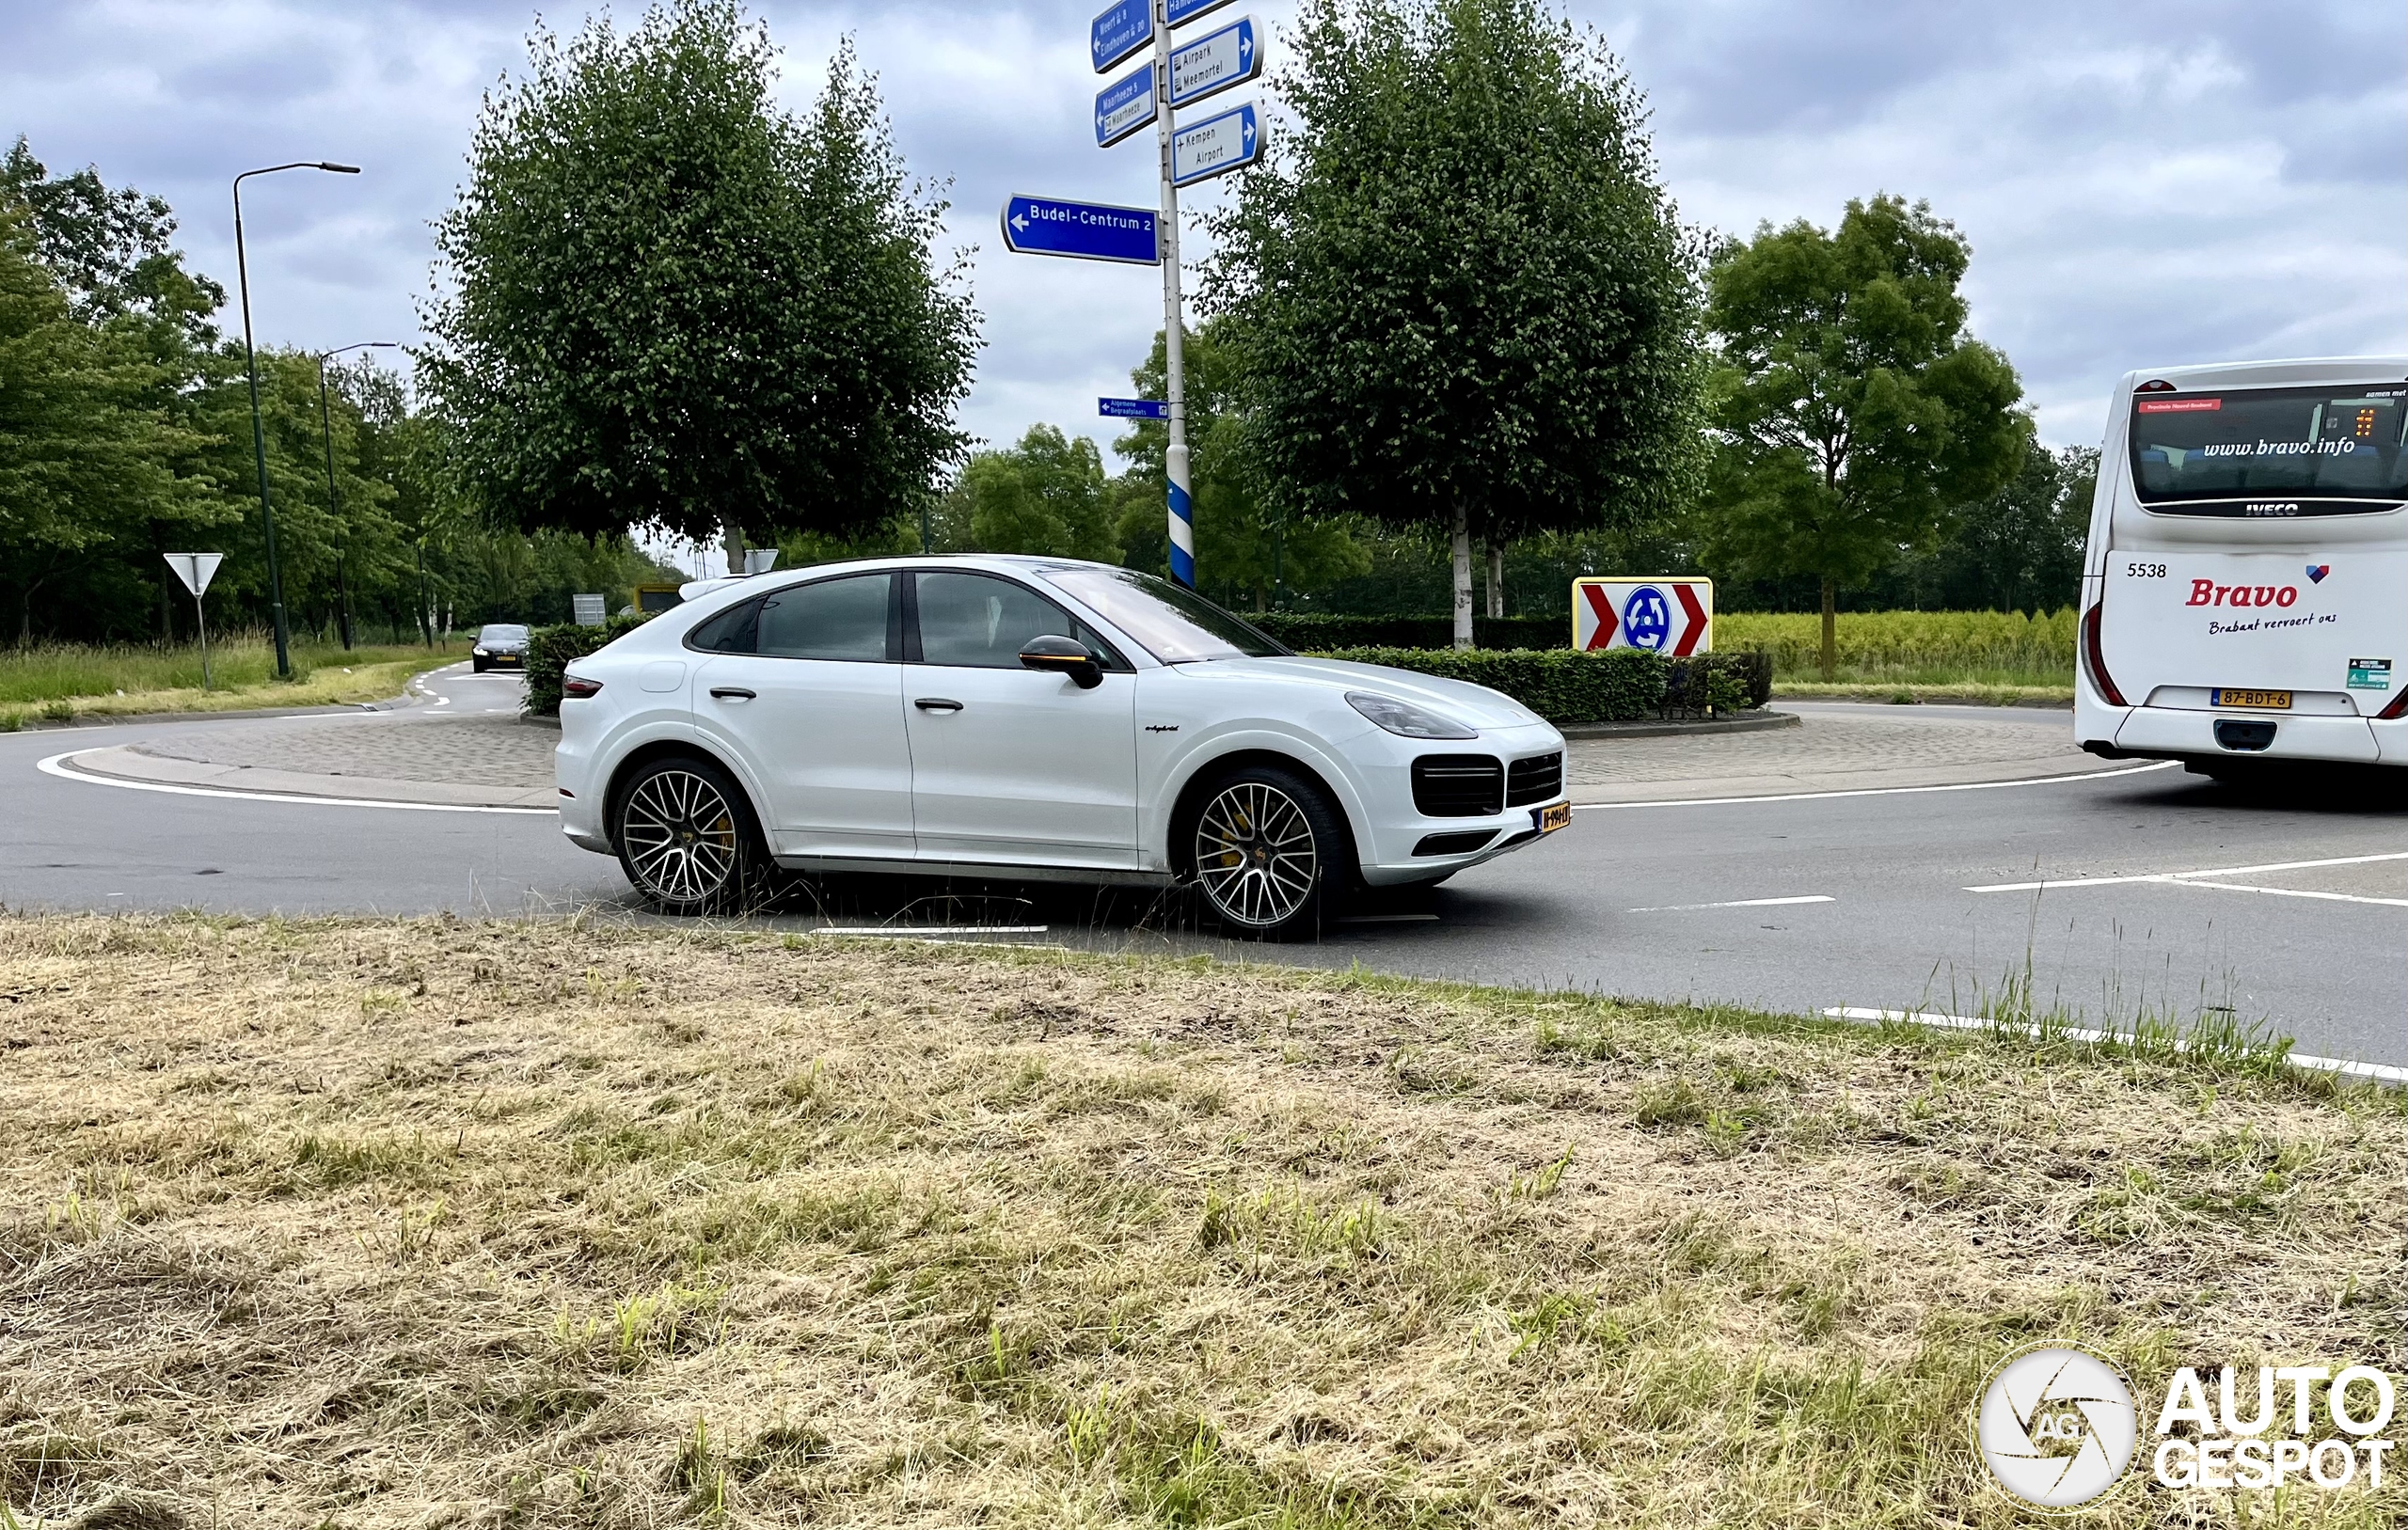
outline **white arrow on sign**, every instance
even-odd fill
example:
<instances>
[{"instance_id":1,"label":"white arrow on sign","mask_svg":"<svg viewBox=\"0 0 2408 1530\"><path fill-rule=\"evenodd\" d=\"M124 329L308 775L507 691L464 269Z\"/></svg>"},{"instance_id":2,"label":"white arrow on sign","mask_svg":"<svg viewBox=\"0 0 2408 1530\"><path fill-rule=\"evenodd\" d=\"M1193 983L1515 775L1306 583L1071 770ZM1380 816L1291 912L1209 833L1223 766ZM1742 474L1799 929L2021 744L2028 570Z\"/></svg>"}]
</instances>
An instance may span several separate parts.
<instances>
[{"instance_id":1,"label":"white arrow on sign","mask_svg":"<svg viewBox=\"0 0 2408 1530\"><path fill-rule=\"evenodd\" d=\"M163 555L182 583L197 598L203 594L225 556L219 553L170 553Z\"/></svg>"},{"instance_id":2,"label":"white arrow on sign","mask_svg":"<svg viewBox=\"0 0 2408 1530\"><path fill-rule=\"evenodd\" d=\"M1182 186L1221 175L1252 164L1259 156L1265 135L1255 103L1248 103L1178 131L1172 138L1173 184Z\"/></svg>"}]
</instances>

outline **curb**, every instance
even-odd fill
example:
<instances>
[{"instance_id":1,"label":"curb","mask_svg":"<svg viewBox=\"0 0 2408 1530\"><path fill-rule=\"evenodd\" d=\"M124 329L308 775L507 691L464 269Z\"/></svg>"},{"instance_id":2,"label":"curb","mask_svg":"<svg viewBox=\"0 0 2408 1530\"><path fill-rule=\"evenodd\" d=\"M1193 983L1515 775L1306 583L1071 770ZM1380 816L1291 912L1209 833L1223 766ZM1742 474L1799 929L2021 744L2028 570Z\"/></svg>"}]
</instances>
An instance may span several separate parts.
<instances>
[{"instance_id":1,"label":"curb","mask_svg":"<svg viewBox=\"0 0 2408 1530\"><path fill-rule=\"evenodd\" d=\"M1761 732L1799 726L1802 718L1797 714L1760 710L1734 717L1683 721L1640 721L1560 727L1559 731L1567 740L1627 738Z\"/></svg>"},{"instance_id":2,"label":"curb","mask_svg":"<svg viewBox=\"0 0 2408 1530\"><path fill-rule=\"evenodd\" d=\"M418 695L405 694L377 702L299 707L184 711L126 714L84 714L65 721L26 718L20 731L25 733L225 719L256 719L320 716L348 716L393 711L422 704Z\"/></svg>"},{"instance_id":3,"label":"curb","mask_svg":"<svg viewBox=\"0 0 2408 1530\"><path fill-rule=\"evenodd\" d=\"M553 787L513 788L356 776L332 776L185 761L148 754L135 746L122 745L77 751L56 758L56 773L115 784L198 795L368 807L396 807L459 811L551 812L558 807Z\"/></svg>"}]
</instances>

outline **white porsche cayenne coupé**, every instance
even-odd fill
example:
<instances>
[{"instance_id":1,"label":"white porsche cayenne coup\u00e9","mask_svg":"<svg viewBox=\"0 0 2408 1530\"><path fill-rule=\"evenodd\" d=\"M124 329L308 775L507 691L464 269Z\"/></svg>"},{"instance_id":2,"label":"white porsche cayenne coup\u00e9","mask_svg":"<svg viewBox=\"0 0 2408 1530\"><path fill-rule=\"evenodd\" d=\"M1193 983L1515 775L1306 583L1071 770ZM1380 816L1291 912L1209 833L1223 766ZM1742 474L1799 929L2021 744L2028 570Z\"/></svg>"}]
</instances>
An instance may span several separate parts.
<instances>
[{"instance_id":1,"label":"white porsche cayenne coup\u00e9","mask_svg":"<svg viewBox=\"0 0 2408 1530\"><path fill-rule=\"evenodd\" d=\"M562 830L580 847L616 856L638 891L664 911L705 912L739 907L771 870L903 872L1105 882L1195 883L1228 932L1280 939L1311 933L1352 887L1432 883L1568 824L1561 734L1522 705L1490 688L1385 668L1303 658L1190 591L1130 569L1045 558L981 556L873 560L728 581L568 666L556 765Z\"/></svg>"}]
</instances>

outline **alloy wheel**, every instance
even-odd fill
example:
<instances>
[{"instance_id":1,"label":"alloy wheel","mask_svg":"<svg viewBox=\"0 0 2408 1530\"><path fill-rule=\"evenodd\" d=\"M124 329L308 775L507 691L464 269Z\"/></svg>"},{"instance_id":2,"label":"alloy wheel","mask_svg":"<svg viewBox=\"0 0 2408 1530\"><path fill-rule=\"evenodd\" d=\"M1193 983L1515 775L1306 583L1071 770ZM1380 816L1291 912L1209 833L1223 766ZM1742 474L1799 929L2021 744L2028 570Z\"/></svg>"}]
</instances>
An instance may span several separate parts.
<instances>
[{"instance_id":1,"label":"alloy wheel","mask_svg":"<svg viewBox=\"0 0 2408 1530\"><path fill-rule=\"evenodd\" d=\"M646 777L630 795L622 816L622 837L626 859L646 891L670 903L699 904L714 898L727 887L737 869L739 833L735 812L712 781L690 771L670 769Z\"/></svg>"},{"instance_id":2,"label":"alloy wheel","mask_svg":"<svg viewBox=\"0 0 2408 1530\"><path fill-rule=\"evenodd\" d=\"M1195 860L1197 877L1217 912L1228 922L1266 930L1293 917L1312 895L1319 857L1310 823L1297 802L1285 791L1260 781L1238 781L1217 794L1203 810L1196 833Z\"/></svg>"}]
</instances>

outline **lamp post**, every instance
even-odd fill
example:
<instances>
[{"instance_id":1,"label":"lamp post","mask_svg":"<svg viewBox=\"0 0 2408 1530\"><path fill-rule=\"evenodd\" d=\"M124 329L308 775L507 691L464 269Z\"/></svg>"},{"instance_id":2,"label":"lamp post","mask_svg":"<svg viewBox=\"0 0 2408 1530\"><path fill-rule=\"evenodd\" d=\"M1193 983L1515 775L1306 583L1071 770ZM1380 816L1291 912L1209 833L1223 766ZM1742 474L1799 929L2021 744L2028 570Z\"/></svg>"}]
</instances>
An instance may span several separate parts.
<instances>
[{"instance_id":1,"label":"lamp post","mask_svg":"<svg viewBox=\"0 0 2408 1530\"><path fill-rule=\"evenodd\" d=\"M330 516L340 528L339 497L332 449L330 414L325 365L330 358L352 351L372 348L397 348L399 342L372 341L356 343L319 354L317 357L319 387L329 493ZM340 626L342 645L346 653L353 648L353 623L345 576L346 547L339 545L337 571Z\"/></svg>"},{"instance_id":2,"label":"lamp post","mask_svg":"<svg viewBox=\"0 0 2408 1530\"><path fill-rule=\"evenodd\" d=\"M278 678L291 678L288 623L281 588L275 529L265 460L255 350L253 343L239 187L244 179L293 169L309 168L341 174L359 174L359 167L328 162L297 162L246 171L233 178L232 190L235 237L258 481L261 506Z\"/></svg>"}]
</instances>

